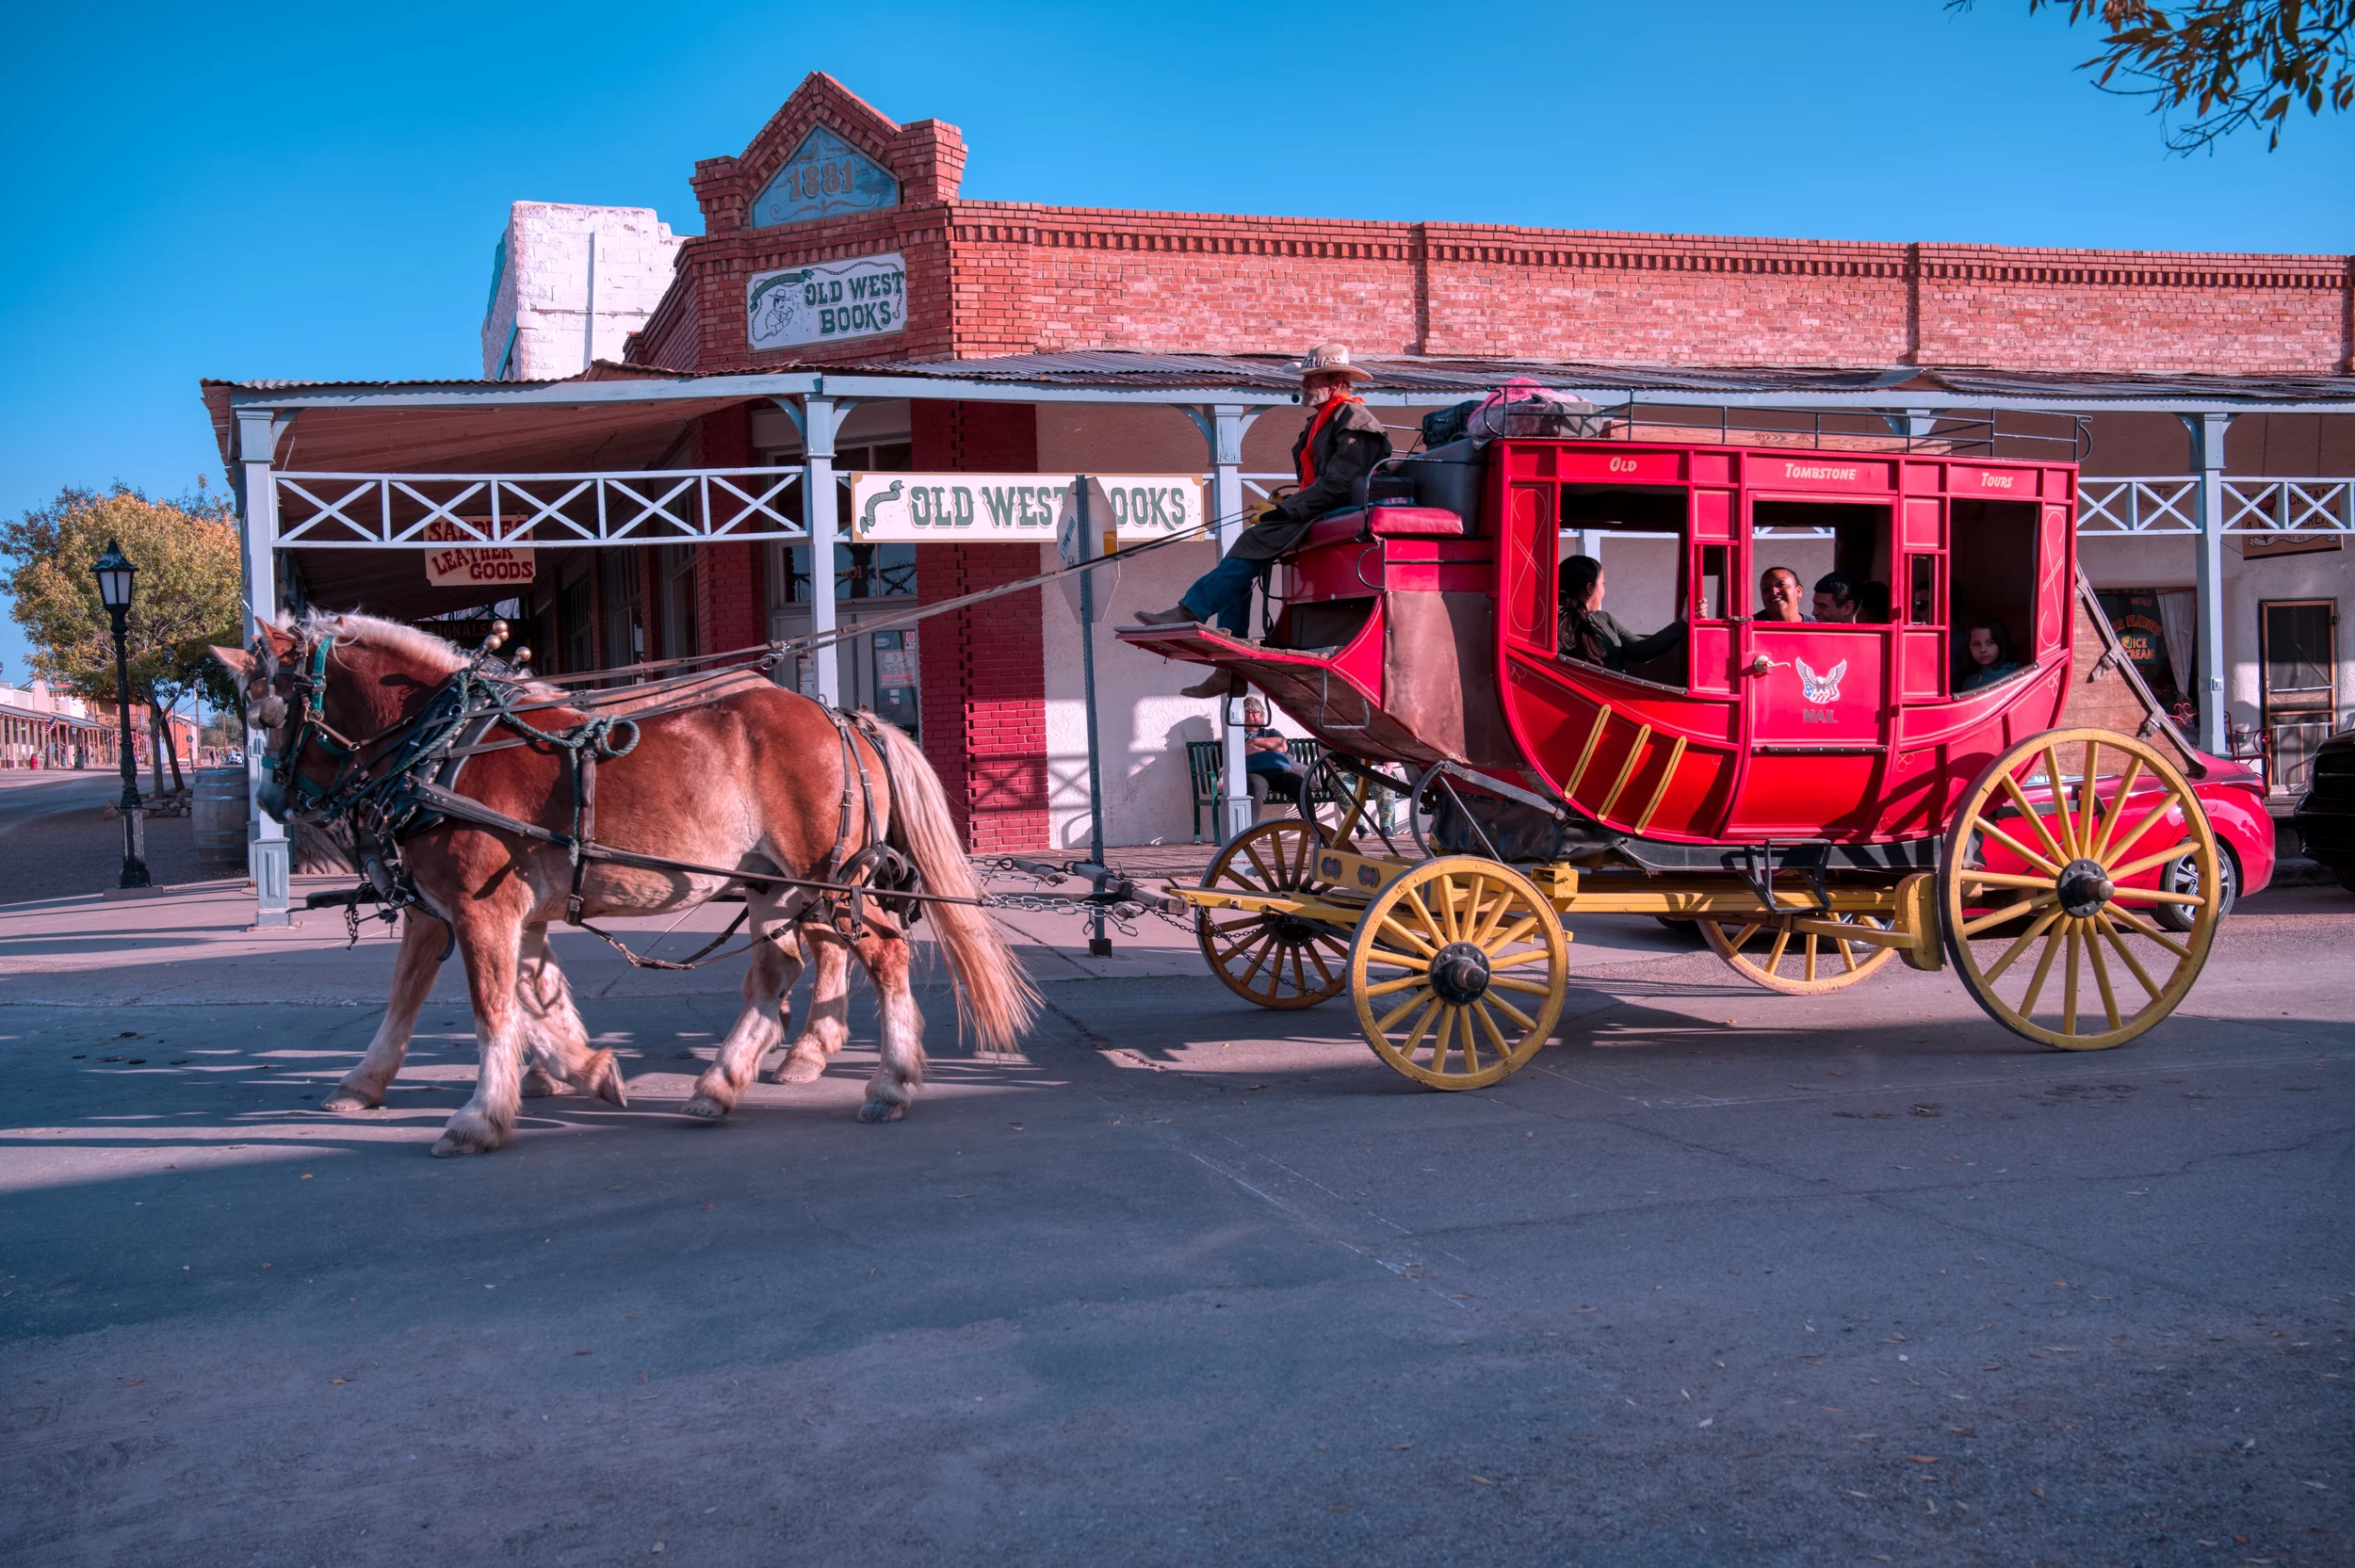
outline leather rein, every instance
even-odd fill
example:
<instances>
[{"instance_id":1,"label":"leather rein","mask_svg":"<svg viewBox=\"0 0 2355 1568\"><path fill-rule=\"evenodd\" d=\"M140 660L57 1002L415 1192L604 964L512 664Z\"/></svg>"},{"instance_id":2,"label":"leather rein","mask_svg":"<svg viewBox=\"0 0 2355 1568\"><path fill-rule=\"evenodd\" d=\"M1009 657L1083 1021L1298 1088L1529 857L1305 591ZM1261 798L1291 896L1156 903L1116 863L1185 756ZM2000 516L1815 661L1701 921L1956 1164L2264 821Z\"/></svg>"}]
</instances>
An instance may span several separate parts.
<instances>
[{"instance_id":1,"label":"leather rein","mask_svg":"<svg viewBox=\"0 0 2355 1568\"><path fill-rule=\"evenodd\" d=\"M840 739L844 776L836 839L814 877L707 865L598 843L594 837L596 764L630 755L641 739L641 720L720 702L749 678L764 682L782 655L605 692L547 695L531 689L538 683L493 666L487 649L444 678L415 713L371 736L352 739L329 722L325 711L327 671L337 639L322 633L297 648L284 743L265 758L267 776L287 804L319 821L349 820L365 881L350 893L310 896L309 907L344 906L356 943L359 903L377 903L383 920L410 908L442 920L449 934L442 959L455 949L455 929L422 898L398 852L405 840L439 825L460 822L564 849L572 870L564 920L603 939L636 967L686 971L731 955L717 952L750 917L748 906L711 943L681 962L642 957L584 917L583 882L591 863L722 878L742 885L790 890L792 904L741 947L779 939L810 905L824 904L830 925L853 940L873 924L869 898L904 932L930 902L987 906L992 899L925 892L914 861L894 845L873 839L874 788L855 730L883 767L886 802L896 795L886 751L870 717L824 708ZM467 759L489 752L541 745L563 753L571 784L570 832L560 832L502 813L454 788ZM314 748L333 762L334 775L323 784L300 770ZM544 729L525 716L552 711L585 715L578 723ZM853 800L862 803L857 848L852 849ZM625 715L596 712L625 703L632 705ZM512 732L507 738L484 739L494 728Z\"/></svg>"}]
</instances>

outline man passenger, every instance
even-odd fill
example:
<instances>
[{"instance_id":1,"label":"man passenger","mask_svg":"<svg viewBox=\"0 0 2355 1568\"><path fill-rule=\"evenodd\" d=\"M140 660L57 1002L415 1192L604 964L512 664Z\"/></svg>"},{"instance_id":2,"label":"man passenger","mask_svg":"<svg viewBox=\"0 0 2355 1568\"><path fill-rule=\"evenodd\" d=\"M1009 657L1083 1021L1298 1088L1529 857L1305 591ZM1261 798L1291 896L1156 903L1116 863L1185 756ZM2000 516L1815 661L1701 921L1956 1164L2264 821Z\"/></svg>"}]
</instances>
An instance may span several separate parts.
<instances>
[{"instance_id":1,"label":"man passenger","mask_svg":"<svg viewBox=\"0 0 2355 1568\"><path fill-rule=\"evenodd\" d=\"M1827 623L1854 622L1858 619L1859 604L1858 589L1854 579L1844 573L1834 571L1818 579L1814 587L1813 606L1815 621Z\"/></svg>"},{"instance_id":2,"label":"man passenger","mask_svg":"<svg viewBox=\"0 0 2355 1568\"><path fill-rule=\"evenodd\" d=\"M1760 610L1757 619L1764 622L1799 622L1812 621L1814 617L1803 611L1801 606L1802 582L1795 571L1788 567L1777 566L1764 571L1760 580Z\"/></svg>"},{"instance_id":3,"label":"man passenger","mask_svg":"<svg viewBox=\"0 0 2355 1568\"><path fill-rule=\"evenodd\" d=\"M1235 639L1245 637L1252 586L1263 579L1273 562L1294 548L1319 516L1351 503L1354 484L1391 453L1390 444L1377 417L1350 388L1372 375L1350 363L1347 347L1330 342L1314 348L1294 367L1301 377L1303 402L1313 413L1291 450L1299 487L1260 510L1223 559L1190 587L1173 609L1138 613L1136 622L1149 626L1214 621ZM1217 699L1241 691L1242 681L1224 671L1213 671L1207 679L1182 691L1182 696Z\"/></svg>"}]
</instances>

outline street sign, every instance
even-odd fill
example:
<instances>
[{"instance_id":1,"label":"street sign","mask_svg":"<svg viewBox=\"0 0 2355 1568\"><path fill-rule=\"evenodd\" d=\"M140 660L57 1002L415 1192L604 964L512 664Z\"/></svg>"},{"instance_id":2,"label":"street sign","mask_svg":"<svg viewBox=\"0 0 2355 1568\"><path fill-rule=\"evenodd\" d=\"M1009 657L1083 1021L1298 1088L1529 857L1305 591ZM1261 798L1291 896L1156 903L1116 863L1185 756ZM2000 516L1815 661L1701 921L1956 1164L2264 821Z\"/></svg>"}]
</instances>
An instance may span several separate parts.
<instances>
[{"instance_id":1,"label":"street sign","mask_svg":"<svg viewBox=\"0 0 2355 1568\"><path fill-rule=\"evenodd\" d=\"M1060 536L1073 510L1073 478L1067 476L862 472L852 475L851 537L860 542L1052 542ZM1198 475L1091 475L1096 490L1090 517L1098 528L1109 528L1121 544L1140 543L1201 527L1205 515L1205 483Z\"/></svg>"}]
</instances>

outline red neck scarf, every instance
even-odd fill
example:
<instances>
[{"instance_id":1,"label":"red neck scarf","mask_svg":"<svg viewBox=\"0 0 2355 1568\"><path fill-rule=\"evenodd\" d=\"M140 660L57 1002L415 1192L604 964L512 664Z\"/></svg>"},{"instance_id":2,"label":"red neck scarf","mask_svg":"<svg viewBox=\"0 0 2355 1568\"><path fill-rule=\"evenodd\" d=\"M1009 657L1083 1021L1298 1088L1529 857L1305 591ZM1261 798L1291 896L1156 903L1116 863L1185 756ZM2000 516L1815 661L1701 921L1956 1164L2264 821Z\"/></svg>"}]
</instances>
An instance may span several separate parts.
<instances>
[{"instance_id":1,"label":"red neck scarf","mask_svg":"<svg viewBox=\"0 0 2355 1568\"><path fill-rule=\"evenodd\" d=\"M1340 395L1328 399L1316 412L1307 429L1299 459L1299 483L1304 487L1313 484L1315 479L1314 445L1319 433L1335 413L1347 404L1361 403L1363 399L1354 395Z\"/></svg>"}]
</instances>

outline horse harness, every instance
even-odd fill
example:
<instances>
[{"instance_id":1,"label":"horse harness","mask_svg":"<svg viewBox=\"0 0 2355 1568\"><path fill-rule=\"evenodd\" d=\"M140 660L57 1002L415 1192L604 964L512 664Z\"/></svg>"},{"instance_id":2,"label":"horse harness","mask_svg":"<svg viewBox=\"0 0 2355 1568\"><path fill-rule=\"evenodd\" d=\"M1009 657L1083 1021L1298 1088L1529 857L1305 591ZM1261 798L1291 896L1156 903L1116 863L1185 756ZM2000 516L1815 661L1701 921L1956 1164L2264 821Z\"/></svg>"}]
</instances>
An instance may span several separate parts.
<instances>
[{"instance_id":1,"label":"horse harness","mask_svg":"<svg viewBox=\"0 0 2355 1568\"><path fill-rule=\"evenodd\" d=\"M711 943L681 962L642 957L584 917L583 884L592 862L696 875L792 890L775 920L746 942L776 941L815 905L836 932L853 941L877 926L869 899L904 933L930 901L981 904L987 900L926 892L912 857L875 833L874 786L859 744L862 737L883 769L885 801L899 799L887 752L873 717L824 707L842 749L843 779L835 841L810 879L691 863L599 844L594 838L597 763L625 757L639 745L641 720L717 702L711 687L771 672L776 655L724 671L653 683L678 691L671 700L621 716L593 714L569 728L541 729L523 715L542 709L594 707L597 698L558 697L528 701L525 678L490 669L487 651L451 673L414 716L358 740L339 733L324 717L326 668L336 639L322 633L311 643L289 683L299 708L283 747L265 758L267 776L283 800L325 820L349 819L365 882L349 894L313 896L314 904L343 903L356 943L360 902L374 902L388 922L406 908L441 919L448 932L442 960L455 948L455 929L424 900L399 854L407 839L447 822L463 822L564 849L572 870L563 919L609 943L635 967L686 971L731 955L716 952L748 921L749 904ZM455 789L467 760L488 752L539 744L564 753L571 788L570 832L560 832L495 810ZM335 775L323 784L298 770L305 752L315 745L334 761ZM513 738L486 739L495 728L513 732ZM860 807L853 847L853 801Z\"/></svg>"}]
</instances>

